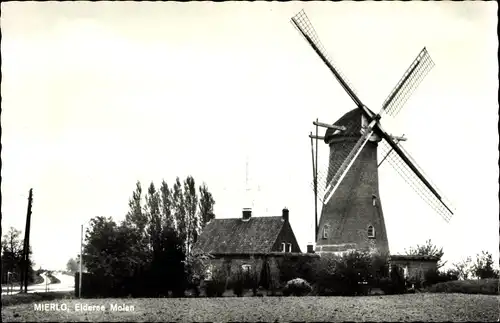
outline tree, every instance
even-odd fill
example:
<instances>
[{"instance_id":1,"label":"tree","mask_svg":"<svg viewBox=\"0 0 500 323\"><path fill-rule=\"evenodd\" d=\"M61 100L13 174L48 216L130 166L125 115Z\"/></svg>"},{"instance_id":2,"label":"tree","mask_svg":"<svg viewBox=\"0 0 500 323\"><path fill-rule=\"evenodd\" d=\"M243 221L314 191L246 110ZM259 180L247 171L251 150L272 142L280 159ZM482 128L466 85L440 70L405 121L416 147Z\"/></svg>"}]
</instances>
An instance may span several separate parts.
<instances>
[{"instance_id":1,"label":"tree","mask_svg":"<svg viewBox=\"0 0 500 323\"><path fill-rule=\"evenodd\" d=\"M6 234L2 238L2 252L1 256L2 266L2 275L1 279L2 283L6 283L10 274L13 281L20 281L22 274L23 262L23 250L24 246L22 236L21 238L22 231L18 230L13 227L10 227ZM31 246L28 247L28 282L33 282L34 278L34 272L33 268L34 264L31 259L32 251Z\"/></svg>"},{"instance_id":2,"label":"tree","mask_svg":"<svg viewBox=\"0 0 500 323\"><path fill-rule=\"evenodd\" d=\"M146 228L148 220L147 216L144 214L142 206L142 189L141 185L139 181L137 181L135 190L133 193L132 197L129 201L129 210L126 216L125 220L127 225L137 230L140 235L144 237L146 234Z\"/></svg>"},{"instance_id":3,"label":"tree","mask_svg":"<svg viewBox=\"0 0 500 323\"><path fill-rule=\"evenodd\" d=\"M134 270L139 271L143 270L142 266L147 263L150 256L149 247L148 249L149 240L147 231L148 217L144 212L142 202L142 188L141 184L138 180L136 183L136 188L132 194L132 197L129 201L129 209L124 222L121 224L131 230L128 234L130 239L129 244L131 255L136 260L134 263Z\"/></svg>"},{"instance_id":4,"label":"tree","mask_svg":"<svg viewBox=\"0 0 500 323\"><path fill-rule=\"evenodd\" d=\"M213 208L215 203L214 199L212 195L209 191L205 183L203 183L199 188L200 197L199 202L199 209L201 220L201 224L202 228L211 220L215 218L214 212Z\"/></svg>"},{"instance_id":5,"label":"tree","mask_svg":"<svg viewBox=\"0 0 500 323\"><path fill-rule=\"evenodd\" d=\"M442 256L444 255L443 248L438 248L436 245L432 244L431 240L429 238L424 245L418 245L415 247L410 247L409 250L405 250L405 251L407 255L430 256L436 257L439 259L437 265L438 269L442 267L446 264L446 262L442 262Z\"/></svg>"},{"instance_id":6,"label":"tree","mask_svg":"<svg viewBox=\"0 0 500 323\"><path fill-rule=\"evenodd\" d=\"M169 188L167 183L163 180L160 188L161 210L162 225L165 231L170 231L168 230L177 231L177 226L176 220L174 217L172 207L173 209L173 199L171 190Z\"/></svg>"},{"instance_id":7,"label":"tree","mask_svg":"<svg viewBox=\"0 0 500 323\"><path fill-rule=\"evenodd\" d=\"M476 261L472 267L472 271L476 277L480 279L497 278L499 277L498 271L493 268L493 263L492 254L486 251L482 251L482 253L477 255Z\"/></svg>"},{"instance_id":8,"label":"tree","mask_svg":"<svg viewBox=\"0 0 500 323\"><path fill-rule=\"evenodd\" d=\"M470 278L472 274L472 266L473 266L471 257L467 257L467 258L458 262L452 264L457 273L460 280L466 280Z\"/></svg>"},{"instance_id":9,"label":"tree","mask_svg":"<svg viewBox=\"0 0 500 323\"><path fill-rule=\"evenodd\" d=\"M66 267L67 271L73 274L79 271L79 264L74 258L70 258L67 263Z\"/></svg>"},{"instance_id":10,"label":"tree","mask_svg":"<svg viewBox=\"0 0 500 323\"><path fill-rule=\"evenodd\" d=\"M181 183L179 177L177 177L175 182L173 186L172 195L172 212L174 216L176 224L177 224L176 229L177 234L178 238L182 241L186 241L186 226L187 228L186 218L185 214L186 214L184 199L184 196Z\"/></svg>"},{"instance_id":11,"label":"tree","mask_svg":"<svg viewBox=\"0 0 500 323\"><path fill-rule=\"evenodd\" d=\"M194 179L189 175L184 182L184 190L183 195L184 197L185 231L186 257L190 255L192 247L196 241L201 229L201 223L199 215L197 211L198 203L198 198Z\"/></svg>"},{"instance_id":12,"label":"tree","mask_svg":"<svg viewBox=\"0 0 500 323\"><path fill-rule=\"evenodd\" d=\"M160 198L159 193L156 189L152 181L145 198L146 202L144 208L144 214L148 221L146 226L147 228L147 233L149 240L149 249L153 252L153 256L159 252L161 248L162 232L162 224L160 210Z\"/></svg>"}]
</instances>

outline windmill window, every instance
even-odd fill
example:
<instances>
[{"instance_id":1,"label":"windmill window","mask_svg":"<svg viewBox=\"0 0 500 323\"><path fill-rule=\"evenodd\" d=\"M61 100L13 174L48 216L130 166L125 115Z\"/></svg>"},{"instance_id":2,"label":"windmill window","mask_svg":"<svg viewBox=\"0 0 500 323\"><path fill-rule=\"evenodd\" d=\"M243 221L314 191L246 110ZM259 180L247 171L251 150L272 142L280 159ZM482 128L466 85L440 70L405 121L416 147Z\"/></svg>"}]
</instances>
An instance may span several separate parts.
<instances>
[{"instance_id":1,"label":"windmill window","mask_svg":"<svg viewBox=\"0 0 500 323\"><path fill-rule=\"evenodd\" d=\"M375 238L375 231L374 227L370 225L369 227L368 225L368 237L371 238Z\"/></svg>"},{"instance_id":2,"label":"windmill window","mask_svg":"<svg viewBox=\"0 0 500 323\"><path fill-rule=\"evenodd\" d=\"M287 252L292 252L292 244L291 243L287 243Z\"/></svg>"},{"instance_id":3,"label":"windmill window","mask_svg":"<svg viewBox=\"0 0 500 323\"><path fill-rule=\"evenodd\" d=\"M377 204L377 196L376 195L372 195L372 202L373 206L376 206Z\"/></svg>"},{"instance_id":4,"label":"windmill window","mask_svg":"<svg viewBox=\"0 0 500 323\"><path fill-rule=\"evenodd\" d=\"M328 225L325 225L323 228L323 239L327 239L328 237Z\"/></svg>"},{"instance_id":5,"label":"windmill window","mask_svg":"<svg viewBox=\"0 0 500 323\"><path fill-rule=\"evenodd\" d=\"M286 252L286 248L285 250L286 246L285 242L282 242L282 252Z\"/></svg>"}]
</instances>

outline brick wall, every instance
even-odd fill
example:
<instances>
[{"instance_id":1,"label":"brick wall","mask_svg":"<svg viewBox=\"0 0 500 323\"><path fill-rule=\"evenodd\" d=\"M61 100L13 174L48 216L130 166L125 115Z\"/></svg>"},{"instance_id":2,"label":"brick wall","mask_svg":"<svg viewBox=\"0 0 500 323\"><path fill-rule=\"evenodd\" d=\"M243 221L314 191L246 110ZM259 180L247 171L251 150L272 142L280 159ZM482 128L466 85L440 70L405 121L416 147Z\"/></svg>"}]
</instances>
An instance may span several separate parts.
<instances>
[{"instance_id":1,"label":"brick wall","mask_svg":"<svg viewBox=\"0 0 500 323\"><path fill-rule=\"evenodd\" d=\"M327 204L323 207L319 223L319 228L316 246L316 252L341 251L351 249L374 249L384 253L389 253L389 248L384 218L379 193L377 159L377 141L369 141L365 146L338 187L335 193ZM354 146L359 137L336 138L330 145L330 161L327 182L329 182ZM368 228L371 224L375 230L375 238L368 238ZM323 240L323 231L325 226L329 237ZM372 201L375 195L376 201L374 206Z\"/></svg>"},{"instance_id":2,"label":"brick wall","mask_svg":"<svg viewBox=\"0 0 500 323\"><path fill-rule=\"evenodd\" d=\"M423 279L425 273L429 270L437 270L437 260L415 259L407 259L401 258L403 259L391 259L391 265L396 265L404 269L406 278L412 278L418 275Z\"/></svg>"},{"instance_id":3,"label":"brick wall","mask_svg":"<svg viewBox=\"0 0 500 323\"><path fill-rule=\"evenodd\" d=\"M317 258L320 256L316 254L290 253L284 253L273 252L269 253L247 254L212 254L214 258L209 261L214 268L225 268L229 277L237 271L243 265L253 265L259 274L265 261L269 264L270 273L275 279L279 279L279 265L286 256L294 258L295 257Z\"/></svg>"}]
</instances>

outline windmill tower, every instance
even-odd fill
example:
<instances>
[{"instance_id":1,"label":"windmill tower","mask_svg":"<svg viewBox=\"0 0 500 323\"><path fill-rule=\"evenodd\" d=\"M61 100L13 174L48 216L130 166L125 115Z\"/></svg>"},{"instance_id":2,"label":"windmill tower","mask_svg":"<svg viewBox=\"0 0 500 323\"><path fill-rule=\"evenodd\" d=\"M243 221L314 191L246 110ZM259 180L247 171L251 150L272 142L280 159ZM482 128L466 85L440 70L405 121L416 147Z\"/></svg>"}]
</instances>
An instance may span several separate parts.
<instances>
[{"instance_id":1,"label":"windmill tower","mask_svg":"<svg viewBox=\"0 0 500 323\"><path fill-rule=\"evenodd\" d=\"M426 49L422 50L390 93L378 115L364 105L329 58L306 14L302 11L292 18L292 22L330 70L350 97L356 103L356 108L348 112L333 124L329 124L316 121L314 125L328 128L324 137L310 135L311 139L323 139L330 149L329 163L324 190L318 184L318 167L313 155L314 186L315 194L322 201L322 208L319 224L316 219L316 253L334 253L361 249L377 251L383 253L390 253L382 206L379 195L378 168L386 159L391 165L434 210L449 221L453 212L449 204L425 176L423 172L399 143L406 138L393 136L384 130L380 123L383 114L395 116L424 77L434 65ZM379 163L376 155L380 146L385 155Z\"/></svg>"}]
</instances>

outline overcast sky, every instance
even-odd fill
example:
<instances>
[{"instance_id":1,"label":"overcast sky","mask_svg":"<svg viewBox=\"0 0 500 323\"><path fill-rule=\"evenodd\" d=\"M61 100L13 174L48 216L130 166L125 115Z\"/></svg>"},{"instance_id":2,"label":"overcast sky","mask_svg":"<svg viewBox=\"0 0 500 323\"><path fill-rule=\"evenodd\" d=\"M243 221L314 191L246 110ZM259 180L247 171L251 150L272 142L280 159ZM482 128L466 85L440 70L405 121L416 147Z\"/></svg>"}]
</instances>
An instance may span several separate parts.
<instances>
[{"instance_id":1,"label":"overcast sky","mask_svg":"<svg viewBox=\"0 0 500 323\"><path fill-rule=\"evenodd\" d=\"M95 216L111 216L117 220L123 219L137 179L145 186L192 175L198 184L205 181L215 198L217 218L240 217L245 195L245 161L248 157L250 184L253 190L254 216L280 215L282 207L289 207L291 223L303 251L313 239L314 205L309 131L315 130L311 121L333 122L355 106L336 80L290 22L290 18L304 8L325 47L366 105L376 111L420 50L426 46L436 65L394 121L388 116L381 121L390 131L409 138L403 145L458 210L449 224L424 203L386 162L380 169L380 191L392 254L429 239L444 247L445 258L453 261L488 249L498 260L498 83L496 2L426 2L226 3L50 2L2 3L2 185L2 231L11 226L24 230L28 189L34 188L31 240L36 264L44 267L64 268L68 259L79 253L80 225ZM320 141L320 167L326 168L328 147Z\"/></svg>"}]
</instances>

